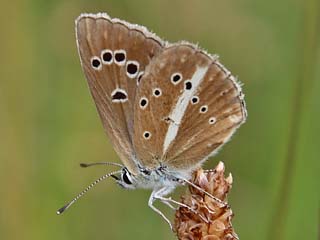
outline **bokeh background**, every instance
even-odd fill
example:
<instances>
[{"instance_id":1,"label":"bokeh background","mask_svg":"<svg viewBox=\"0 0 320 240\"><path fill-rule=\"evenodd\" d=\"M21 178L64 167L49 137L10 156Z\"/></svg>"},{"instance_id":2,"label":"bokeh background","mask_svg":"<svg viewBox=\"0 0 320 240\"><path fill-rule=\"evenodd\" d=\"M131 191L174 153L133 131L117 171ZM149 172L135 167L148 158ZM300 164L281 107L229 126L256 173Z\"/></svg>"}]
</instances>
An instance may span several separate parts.
<instances>
[{"instance_id":1,"label":"bokeh background","mask_svg":"<svg viewBox=\"0 0 320 240\"><path fill-rule=\"evenodd\" d=\"M234 183L229 200L235 214L234 226L241 239L291 239L319 239L319 189L320 79L320 2L316 0L271 0L267 1L247 0L202 1L182 0L161 0L157 1L141 0L97 0L87 1L37 0L29 1L15 0L7 1L1 0L0 29L0 180L0 238L5 240L26 239L66 240L75 239L175 239L165 222L147 207L147 202L150 192L145 190L131 191L122 190L111 181L104 181L62 216L56 216L55 211L92 181L110 170L103 167L84 169L78 167L79 162L119 161L105 135L89 92L80 65L75 43L74 20L82 12L106 12L112 16L146 26L168 41L173 42L183 39L197 43L210 52L219 54L222 62L242 81L249 114L248 120L218 155L207 162L205 168L213 168L220 160L225 162L227 172L233 172ZM176 199L186 190L181 188L175 195ZM170 216L173 212L161 207Z\"/></svg>"}]
</instances>

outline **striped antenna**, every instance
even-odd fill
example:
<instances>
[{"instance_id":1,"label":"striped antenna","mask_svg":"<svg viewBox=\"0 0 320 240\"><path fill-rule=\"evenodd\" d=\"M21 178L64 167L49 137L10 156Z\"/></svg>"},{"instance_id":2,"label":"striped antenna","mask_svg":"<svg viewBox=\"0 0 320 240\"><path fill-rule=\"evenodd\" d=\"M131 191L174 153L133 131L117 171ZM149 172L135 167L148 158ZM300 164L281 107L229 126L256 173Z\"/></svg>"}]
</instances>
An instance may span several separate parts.
<instances>
[{"instance_id":1,"label":"striped antenna","mask_svg":"<svg viewBox=\"0 0 320 240\"><path fill-rule=\"evenodd\" d=\"M122 167L123 169L124 165L118 163L110 162L98 162L96 163L80 163L80 166L84 168L96 165L108 165Z\"/></svg>"},{"instance_id":2,"label":"striped antenna","mask_svg":"<svg viewBox=\"0 0 320 240\"><path fill-rule=\"evenodd\" d=\"M89 190L94 186L103 180L104 180L109 177L115 174L119 174L123 171L121 170L117 171L115 171L107 174L101 177L93 182L86 188L81 192L72 200L61 208L56 212L58 216L64 212L79 199Z\"/></svg>"}]
</instances>

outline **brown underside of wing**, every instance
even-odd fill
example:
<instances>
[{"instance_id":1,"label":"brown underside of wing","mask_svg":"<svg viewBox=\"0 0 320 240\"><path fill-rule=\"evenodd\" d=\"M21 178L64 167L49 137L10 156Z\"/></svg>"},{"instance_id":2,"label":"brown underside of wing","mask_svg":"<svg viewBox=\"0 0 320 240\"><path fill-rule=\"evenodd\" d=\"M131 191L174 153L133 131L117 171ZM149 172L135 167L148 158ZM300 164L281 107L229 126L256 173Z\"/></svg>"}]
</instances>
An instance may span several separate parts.
<instances>
[{"instance_id":1,"label":"brown underside of wing","mask_svg":"<svg viewBox=\"0 0 320 240\"><path fill-rule=\"evenodd\" d=\"M166 155L166 162L174 168L184 169L188 169L199 164L208 157L214 154L222 145L228 141L238 127L245 121L246 115L242 94L236 85L237 83L233 80L233 76L217 62L212 62L208 71L198 89L195 95L199 97L199 102L193 105L189 104L180 126L179 130L174 142L170 146ZM208 110L204 113L200 113L203 105L208 105Z\"/></svg>"},{"instance_id":2,"label":"brown underside of wing","mask_svg":"<svg viewBox=\"0 0 320 240\"><path fill-rule=\"evenodd\" d=\"M240 90L233 78L216 59L213 59L192 45L182 44L166 48L146 69L146 73L142 79L136 100L134 122L134 144L136 153L142 164L152 168L162 163L174 169L189 169L197 165L205 158L225 143L245 119L245 108ZM180 122L175 122L170 117L177 107L180 96L186 91L187 83L191 78L197 78L199 68L207 69L197 89L190 89L194 92L193 96L198 97L198 102L194 104L189 102ZM178 130L167 149L163 146L166 140L170 139L168 129L170 124L177 124ZM182 80L176 84L172 83L171 78L174 73L181 73ZM139 105L139 99L144 98L148 99L148 106L143 110ZM162 95L157 97L153 95L153 89L161 89ZM152 135L147 140L143 135L147 131ZM202 106L208 106L205 113L200 112ZM214 124L208 121L214 120Z\"/></svg>"},{"instance_id":3,"label":"brown underside of wing","mask_svg":"<svg viewBox=\"0 0 320 240\"><path fill-rule=\"evenodd\" d=\"M139 65L137 71L142 72L154 56L160 52L163 44L150 37L146 37L144 33L138 29L133 29L124 24L105 17L82 16L76 23L78 47L83 69L87 79L89 87L97 108L104 127L115 149L123 163L127 166L132 173L137 173L136 167L133 161L134 153L132 144L133 124L133 113L137 84L137 76L133 78L129 77L126 64L130 61L136 61ZM102 53L106 50L114 54L112 63L102 61ZM123 63L115 64L115 53L119 50L125 53L125 59ZM93 67L93 57L99 60L101 65L98 69ZM118 53L119 59L121 57Z\"/></svg>"},{"instance_id":4,"label":"brown underside of wing","mask_svg":"<svg viewBox=\"0 0 320 240\"><path fill-rule=\"evenodd\" d=\"M159 165L162 160L163 154L163 145L164 139L167 133L169 123L172 121L169 117L170 113L173 109L179 96L183 90L184 86L184 79L189 79L192 75L196 68L196 64L207 64L206 59L201 57L197 51L186 46L179 46L181 47L167 48L146 68L146 72L141 82L137 97L137 101L143 97L147 98L149 102L147 107L143 110L137 103L135 107L134 138L134 144L137 155L143 164L151 168ZM176 85L171 82L171 76L175 73L181 73L182 79ZM152 134L150 139L146 140L142 135L146 130ZM161 90L161 96L158 97L154 96L153 92L156 88ZM183 64L179 63L184 60Z\"/></svg>"}]
</instances>

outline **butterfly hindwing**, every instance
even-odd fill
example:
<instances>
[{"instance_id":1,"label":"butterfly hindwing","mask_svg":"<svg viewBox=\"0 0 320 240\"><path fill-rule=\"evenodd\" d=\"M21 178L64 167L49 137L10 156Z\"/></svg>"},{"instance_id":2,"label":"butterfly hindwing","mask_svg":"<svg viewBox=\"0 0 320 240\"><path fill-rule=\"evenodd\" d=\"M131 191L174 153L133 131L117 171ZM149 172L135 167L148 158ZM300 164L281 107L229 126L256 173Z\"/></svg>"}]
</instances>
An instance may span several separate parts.
<instances>
[{"instance_id":1,"label":"butterfly hindwing","mask_svg":"<svg viewBox=\"0 0 320 240\"><path fill-rule=\"evenodd\" d=\"M83 69L88 82L89 87L97 108L104 127L116 151L126 166L133 174L137 173L136 165L133 158L134 152L132 140L133 130L133 115L135 98L138 80L142 75L146 67L154 56L158 55L163 46L163 42L153 34L149 32L144 28L136 25L132 25L121 20L109 18L106 14L83 14L76 20L76 30L78 49Z\"/></svg>"},{"instance_id":2,"label":"butterfly hindwing","mask_svg":"<svg viewBox=\"0 0 320 240\"><path fill-rule=\"evenodd\" d=\"M180 107L187 104L177 103L179 97L185 91L185 79L191 79L197 67L205 67L209 64L209 60L196 50L186 45L174 45L168 47L151 62L147 67L138 89L135 107L134 128L134 145L138 157L143 164L149 166L157 166L163 160L165 151L164 148L165 139L167 135L169 125L178 126L179 119L175 116L170 116L176 106ZM169 130L169 135L173 137L172 130ZM166 143L171 140L168 138ZM159 93L157 97L157 90Z\"/></svg>"},{"instance_id":3,"label":"butterfly hindwing","mask_svg":"<svg viewBox=\"0 0 320 240\"><path fill-rule=\"evenodd\" d=\"M146 69L145 74L142 79L136 100L134 118L134 144L137 155L141 162L148 166L155 166L161 163L174 169L189 169L199 165L202 161L226 142L237 128L245 119L245 109L240 88L231 75L218 61L215 57L211 57L194 46L189 44L176 44L168 47L152 61ZM141 105L144 100L148 101L145 107ZM156 95L158 89L160 96Z\"/></svg>"},{"instance_id":4,"label":"butterfly hindwing","mask_svg":"<svg viewBox=\"0 0 320 240\"><path fill-rule=\"evenodd\" d=\"M219 148L229 140L235 131L246 119L246 112L242 94L239 86L231 74L216 60L211 63L206 74L194 95L194 99L197 99L196 104L190 101L179 127L179 130L174 140L167 150L166 157L166 162L175 168L186 169L193 167L197 167L206 159L216 153Z\"/></svg>"}]
</instances>

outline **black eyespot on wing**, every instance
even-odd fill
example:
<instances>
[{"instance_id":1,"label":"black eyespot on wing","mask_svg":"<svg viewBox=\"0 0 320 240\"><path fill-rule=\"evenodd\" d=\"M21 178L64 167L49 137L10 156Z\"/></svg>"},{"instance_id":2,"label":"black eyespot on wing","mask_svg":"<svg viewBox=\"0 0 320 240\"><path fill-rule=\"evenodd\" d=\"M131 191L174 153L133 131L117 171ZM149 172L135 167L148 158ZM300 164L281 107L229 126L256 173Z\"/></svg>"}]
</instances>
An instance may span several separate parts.
<instances>
[{"instance_id":1,"label":"black eyespot on wing","mask_svg":"<svg viewBox=\"0 0 320 240\"><path fill-rule=\"evenodd\" d=\"M172 79L173 82L177 82L181 79L181 75L177 74L175 74Z\"/></svg>"},{"instance_id":2,"label":"black eyespot on wing","mask_svg":"<svg viewBox=\"0 0 320 240\"><path fill-rule=\"evenodd\" d=\"M115 52L115 59L117 62L121 62L125 60L125 54L121 52L117 52L116 54Z\"/></svg>"},{"instance_id":3,"label":"black eyespot on wing","mask_svg":"<svg viewBox=\"0 0 320 240\"><path fill-rule=\"evenodd\" d=\"M127 95L125 91L121 89L117 89L119 90L115 90L112 94L112 101L119 102L119 101L121 102L122 101L123 102L127 100Z\"/></svg>"},{"instance_id":4,"label":"black eyespot on wing","mask_svg":"<svg viewBox=\"0 0 320 240\"><path fill-rule=\"evenodd\" d=\"M127 72L130 74L136 74L138 70L138 66L137 65L133 63L129 63L127 66Z\"/></svg>"},{"instance_id":5,"label":"black eyespot on wing","mask_svg":"<svg viewBox=\"0 0 320 240\"><path fill-rule=\"evenodd\" d=\"M195 104L199 102L199 98L195 96L194 97L193 96L191 100L193 104Z\"/></svg>"},{"instance_id":6,"label":"black eyespot on wing","mask_svg":"<svg viewBox=\"0 0 320 240\"><path fill-rule=\"evenodd\" d=\"M192 87L192 83L190 81L186 81L188 82L185 82L185 88L186 90L190 90Z\"/></svg>"},{"instance_id":7,"label":"black eyespot on wing","mask_svg":"<svg viewBox=\"0 0 320 240\"><path fill-rule=\"evenodd\" d=\"M147 140L150 136L150 133L149 132L145 132L144 135L144 136Z\"/></svg>"},{"instance_id":8,"label":"black eyespot on wing","mask_svg":"<svg viewBox=\"0 0 320 240\"><path fill-rule=\"evenodd\" d=\"M205 105L206 106L202 106L200 109L201 114L202 113L206 113L208 109L209 108Z\"/></svg>"},{"instance_id":9,"label":"black eyespot on wing","mask_svg":"<svg viewBox=\"0 0 320 240\"><path fill-rule=\"evenodd\" d=\"M162 95L162 92L160 88L157 88L153 89L153 95L156 97L158 97Z\"/></svg>"},{"instance_id":10,"label":"black eyespot on wing","mask_svg":"<svg viewBox=\"0 0 320 240\"><path fill-rule=\"evenodd\" d=\"M209 120L209 124L211 124L211 125L215 123L216 123L216 118L215 117L211 117Z\"/></svg>"},{"instance_id":11,"label":"black eyespot on wing","mask_svg":"<svg viewBox=\"0 0 320 240\"><path fill-rule=\"evenodd\" d=\"M98 68L101 64L101 63L98 59L94 58L92 61L92 65L94 68Z\"/></svg>"},{"instance_id":12,"label":"black eyespot on wing","mask_svg":"<svg viewBox=\"0 0 320 240\"><path fill-rule=\"evenodd\" d=\"M144 71L140 71L137 76L137 85L139 85L142 77L144 73Z\"/></svg>"},{"instance_id":13,"label":"black eyespot on wing","mask_svg":"<svg viewBox=\"0 0 320 240\"><path fill-rule=\"evenodd\" d=\"M141 107L145 107L147 103L147 100L143 98L143 99L140 100L140 105Z\"/></svg>"},{"instance_id":14,"label":"black eyespot on wing","mask_svg":"<svg viewBox=\"0 0 320 240\"><path fill-rule=\"evenodd\" d=\"M112 54L110 52L107 52L103 53L102 57L105 62L110 62L112 59Z\"/></svg>"},{"instance_id":15,"label":"black eyespot on wing","mask_svg":"<svg viewBox=\"0 0 320 240\"><path fill-rule=\"evenodd\" d=\"M124 99L126 99L126 95L124 93L120 92L116 92L112 98L115 99L119 100Z\"/></svg>"}]
</instances>

